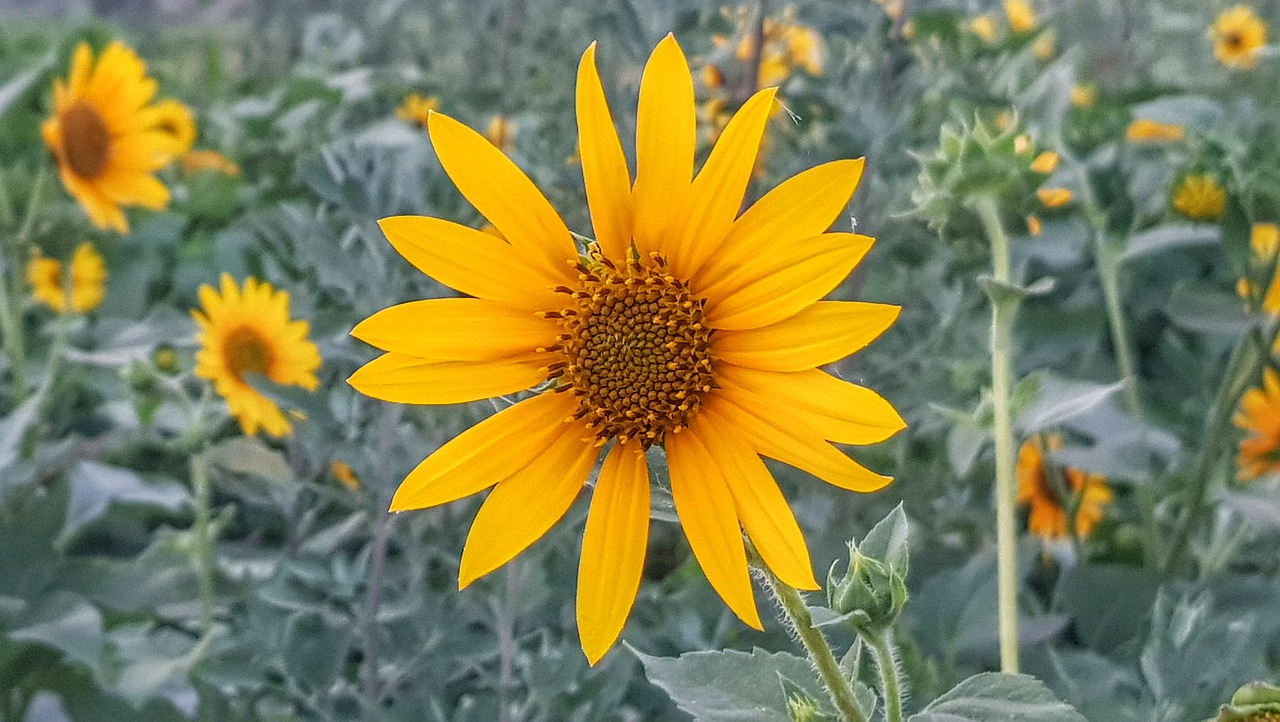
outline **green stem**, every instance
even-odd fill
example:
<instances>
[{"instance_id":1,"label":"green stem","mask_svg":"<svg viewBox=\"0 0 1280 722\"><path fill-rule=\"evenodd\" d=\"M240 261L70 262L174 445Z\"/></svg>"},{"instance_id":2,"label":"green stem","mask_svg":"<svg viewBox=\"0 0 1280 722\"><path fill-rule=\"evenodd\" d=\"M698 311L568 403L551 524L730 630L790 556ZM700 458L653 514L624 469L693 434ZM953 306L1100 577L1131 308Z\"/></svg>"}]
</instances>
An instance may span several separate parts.
<instances>
[{"instance_id":1,"label":"green stem","mask_svg":"<svg viewBox=\"0 0 1280 722\"><path fill-rule=\"evenodd\" d=\"M1017 572L1017 550L1015 448L1012 421L1012 364L1011 333L1013 318L1017 309L1017 297L993 295L991 345L996 477L998 615L1001 667L1005 673L1017 673L1019 669L1019 654L1017 604L1018 581ZM1006 287L1012 285L1012 279L1008 237L1001 223L995 197L987 196L978 201L976 209L992 248L993 279Z\"/></svg>"},{"instance_id":2,"label":"green stem","mask_svg":"<svg viewBox=\"0 0 1280 722\"><path fill-rule=\"evenodd\" d=\"M1172 545L1161 567L1165 571L1172 571L1182 564L1191 537L1195 531L1203 508L1215 464L1220 457L1220 448L1229 426L1233 411L1241 396L1261 371L1269 356L1267 352L1275 335L1272 328L1263 339L1256 329L1241 338L1233 351L1219 386L1191 473L1191 488L1186 502L1182 508L1172 538Z\"/></svg>"},{"instance_id":3,"label":"green stem","mask_svg":"<svg viewBox=\"0 0 1280 722\"><path fill-rule=\"evenodd\" d=\"M903 698L897 663L897 658L890 637L892 630L887 630L882 633L864 633L860 634L873 651L881 674L882 691L886 707L886 722L903 722Z\"/></svg>"},{"instance_id":4,"label":"green stem","mask_svg":"<svg viewBox=\"0 0 1280 722\"><path fill-rule=\"evenodd\" d=\"M748 542L747 549L751 563L760 573L790 625L803 645L811 661L818 671L822 681L843 722L868 722L857 704L853 689L841 671L839 663L820 630L813 626L812 617L799 591L778 579L765 564L753 547Z\"/></svg>"},{"instance_id":5,"label":"green stem","mask_svg":"<svg viewBox=\"0 0 1280 722\"><path fill-rule=\"evenodd\" d=\"M203 445L201 449L192 455L190 462L190 471L195 497L195 543L197 559L201 616L201 633L207 635L212 628L214 603L214 544L212 524L212 492Z\"/></svg>"},{"instance_id":6,"label":"green stem","mask_svg":"<svg viewBox=\"0 0 1280 722\"><path fill-rule=\"evenodd\" d=\"M1125 401L1131 413L1141 416L1141 402L1138 390L1138 379L1137 366L1128 338L1128 332L1121 299L1119 284L1119 252L1109 245L1102 229L1095 228L1092 234L1103 296L1107 314L1112 341L1124 388Z\"/></svg>"},{"instance_id":7,"label":"green stem","mask_svg":"<svg viewBox=\"0 0 1280 722\"><path fill-rule=\"evenodd\" d=\"M0 331L4 336L4 349L9 358L13 377L15 404L26 398L26 345L20 312L24 279L22 271L28 245L43 198L47 175L46 169L42 166L33 183L22 225L14 238L12 246L0 250Z\"/></svg>"}]
</instances>

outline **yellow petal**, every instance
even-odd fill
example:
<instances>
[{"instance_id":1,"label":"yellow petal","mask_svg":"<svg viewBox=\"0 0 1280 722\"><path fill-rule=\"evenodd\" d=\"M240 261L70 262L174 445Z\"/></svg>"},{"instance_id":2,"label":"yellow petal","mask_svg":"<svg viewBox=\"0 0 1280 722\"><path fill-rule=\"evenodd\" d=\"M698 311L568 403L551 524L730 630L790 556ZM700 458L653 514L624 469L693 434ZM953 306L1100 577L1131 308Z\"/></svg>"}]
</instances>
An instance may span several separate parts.
<instances>
[{"instance_id":1,"label":"yellow petal","mask_svg":"<svg viewBox=\"0 0 1280 722\"><path fill-rule=\"evenodd\" d=\"M482 361L524 355L553 344L558 328L553 322L538 318L531 311L519 309L496 301L465 298L448 298L415 301L393 306L378 312L361 322L352 330L351 335L381 350L401 353L435 361Z\"/></svg>"},{"instance_id":2,"label":"yellow petal","mask_svg":"<svg viewBox=\"0 0 1280 722\"><path fill-rule=\"evenodd\" d=\"M712 328L727 330L736 330L760 328L793 316L819 300L837 286L859 262L875 241L871 237L844 233L828 233L811 239L773 249L728 275L706 290L705 295L709 300L706 318Z\"/></svg>"},{"instance_id":3,"label":"yellow petal","mask_svg":"<svg viewBox=\"0 0 1280 722\"><path fill-rule=\"evenodd\" d=\"M552 284L575 280L577 275L570 274L568 261L577 259L577 252L566 226L549 202L526 175L498 149L480 134L448 116L433 111L428 118L429 133L441 165L460 191L492 225L496 227L526 261Z\"/></svg>"},{"instance_id":4,"label":"yellow petal","mask_svg":"<svg viewBox=\"0 0 1280 722\"><path fill-rule=\"evenodd\" d=\"M615 260L624 258L631 242L631 180L625 156L609 109L596 66L596 45L594 41L581 58L577 78L577 108L579 149L588 204L596 239L607 257Z\"/></svg>"},{"instance_id":5,"label":"yellow petal","mask_svg":"<svg viewBox=\"0 0 1280 722\"><path fill-rule=\"evenodd\" d=\"M739 405L731 394L718 395L703 403L715 404L715 408L738 429L758 453L807 472L837 487L853 491L873 492L889 484L893 478L877 474L860 465L807 429L788 425L772 415L759 416Z\"/></svg>"},{"instance_id":6,"label":"yellow petal","mask_svg":"<svg viewBox=\"0 0 1280 722\"><path fill-rule=\"evenodd\" d=\"M728 123L701 170L692 183L687 214L681 227L673 228L672 246L668 248L670 263L679 276L689 277L720 245L738 214L748 184L752 176L764 131L774 105L777 88L769 88L758 92L749 99Z\"/></svg>"},{"instance_id":7,"label":"yellow petal","mask_svg":"<svg viewBox=\"0 0 1280 722\"><path fill-rule=\"evenodd\" d=\"M892 324L901 310L899 306L860 302L827 301L814 304L792 317L771 325L749 330L719 332L712 338L715 356L734 365L772 371L799 371L830 364L866 346Z\"/></svg>"},{"instance_id":8,"label":"yellow petal","mask_svg":"<svg viewBox=\"0 0 1280 722\"><path fill-rule=\"evenodd\" d=\"M579 424L559 424L557 437L536 455L527 458L527 464L497 484L482 506L471 527L460 563L459 588L464 588L479 578L508 562L540 538L564 515L582 488L598 454L596 447L584 438L587 434Z\"/></svg>"},{"instance_id":9,"label":"yellow petal","mask_svg":"<svg viewBox=\"0 0 1280 722\"><path fill-rule=\"evenodd\" d=\"M666 443L672 493L678 517L694 554L713 588L743 622L757 629L762 629L753 594L741 531L732 496L722 471L708 452L703 442L688 428L680 433L668 436Z\"/></svg>"},{"instance_id":10,"label":"yellow petal","mask_svg":"<svg viewBox=\"0 0 1280 722\"><path fill-rule=\"evenodd\" d=\"M616 444L603 464L592 500L583 538L578 580L577 617L582 646L590 664L594 665L613 646L624 626L639 588L647 546L650 512L650 484L645 456L637 443Z\"/></svg>"},{"instance_id":11,"label":"yellow petal","mask_svg":"<svg viewBox=\"0 0 1280 722\"><path fill-rule=\"evenodd\" d=\"M475 425L439 448L409 473L395 493L389 510L396 511L425 508L445 503L482 491L526 466L566 431L565 421L577 407L577 401L569 394L544 393L511 406Z\"/></svg>"},{"instance_id":12,"label":"yellow petal","mask_svg":"<svg viewBox=\"0 0 1280 722\"><path fill-rule=\"evenodd\" d=\"M820 588L813 574L812 564L803 535L787 502L774 479L755 451L738 436L729 422L711 410L705 410L693 419L690 428L705 444L712 462L724 472L738 517L765 563L785 583L798 589L815 590Z\"/></svg>"},{"instance_id":13,"label":"yellow petal","mask_svg":"<svg viewBox=\"0 0 1280 722\"><path fill-rule=\"evenodd\" d=\"M766 194L735 221L719 249L695 275L700 286L704 287L776 248L782 247L824 233L845 209L859 182L864 165L863 159L830 162L807 170L787 180Z\"/></svg>"},{"instance_id":14,"label":"yellow petal","mask_svg":"<svg viewBox=\"0 0 1280 722\"><path fill-rule=\"evenodd\" d=\"M771 415L779 420L788 419L787 427L810 429L823 439L839 443L863 445L877 443L891 437L907 425L891 405L874 391L841 380L815 369L791 373L780 373L723 365L717 371L718 378L736 403L761 416Z\"/></svg>"},{"instance_id":15,"label":"yellow petal","mask_svg":"<svg viewBox=\"0 0 1280 722\"><path fill-rule=\"evenodd\" d=\"M522 357L484 361L435 362L397 353L386 353L358 369L347 382L362 394L385 401L410 404L458 404L513 393L533 387L547 378L545 367L549 360L545 355L534 354Z\"/></svg>"},{"instance_id":16,"label":"yellow petal","mask_svg":"<svg viewBox=\"0 0 1280 722\"><path fill-rule=\"evenodd\" d=\"M441 219L421 216L398 216L381 219L378 224L394 248L420 271L451 288L475 297L506 302L519 307L536 310L557 308L564 305L564 299L552 292L542 276L529 273L527 267L509 244L491 234Z\"/></svg>"},{"instance_id":17,"label":"yellow petal","mask_svg":"<svg viewBox=\"0 0 1280 722\"><path fill-rule=\"evenodd\" d=\"M643 258L650 252L664 250L664 236L670 227L680 226L678 219L692 180L696 138L696 115L692 77L685 57L673 35L669 34L654 49L642 75L637 118L637 172L634 190L634 240Z\"/></svg>"}]
</instances>

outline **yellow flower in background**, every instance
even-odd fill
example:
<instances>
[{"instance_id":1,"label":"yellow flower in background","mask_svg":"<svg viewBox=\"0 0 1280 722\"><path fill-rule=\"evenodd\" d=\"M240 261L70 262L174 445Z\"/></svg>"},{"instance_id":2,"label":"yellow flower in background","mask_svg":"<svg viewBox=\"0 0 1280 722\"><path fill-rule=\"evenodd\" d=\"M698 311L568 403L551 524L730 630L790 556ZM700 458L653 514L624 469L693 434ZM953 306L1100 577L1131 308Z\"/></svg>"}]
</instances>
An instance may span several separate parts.
<instances>
[{"instance_id":1,"label":"yellow flower in background","mask_svg":"<svg viewBox=\"0 0 1280 722\"><path fill-rule=\"evenodd\" d=\"M1100 520L1104 519L1106 507L1113 501L1113 493L1102 476L1067 467L1051 470L1045 462L1045 452L1062 449L1062 439L1057 435L1037 436L1026 441L1020 449L1016 470L1018 482L1018 504L1030 507L1027 530L1046 540L1064 539L1070 536L1069 510L1075 506L1074 525L1075 537L1086 539ZM1063 489L1070 497L1062 500L1049 475L1052 471L1060 473Z\"/></svg>"},{"instance_id":2,"label":"yellow flower in background","mask_svg":"<svg viewBox=\"0 0 1280 722\"><path fill-rule=\"evenodd\" d=\"M1052 151L1043 151L1033 160L1029 167L1034 172L1044 174L1051 174L1056 168L1059 162L1059 158L1058 154Z\"/></svg>"},{"instance_id":3,"label":"yellow flower in background","mask_svg":"<svg viewBox=\"0 0 1280 722\"><path fill-rule=\"evenodd\" d=\"M1045 61L1051 60L1055 55L1057 51L1056 40L1056 36L1052 31L1048 31L1041 34L1033 43L1031 47L1032 53L1036 58Z\"/></svg>"},{"instance_id":4,"label":"yellow flower in background","mask_svg":"<svg viewBox=\"0 0 1280 722\"><path fill-rule=\"evenodd\" d=\"M1031 236L1038 236L1042 233L1043 227L1042 223L1035 215L1028 215L1026 221L1028 232Z\"/></svg>"},{"instance_id":5,"label":"yellow flower in background","mask_svg":"<svg viewBox=\"0 0 1280 722\"><path fill-rule=\"evenodd\" d=\"M1035 29L1038 23L1036 13L1027 0L1004 0L1003 5L1007 20L1012 31L1019 34L1029 32Z\"/></svg>"},{"instance_id":6,"label":"yellow flower in background","mask_svg":"<svg viewBox=\"0 0 1280 722\"><path fill-rule=\"evenodd\" d=\"M1125 135L1126 141L1133 143L1173 141L1179 141L1185 139L1186 135L1185 131L1181 125L1160 122L1144 118L1136 118L1127 127Z\"/></svg>"},{"instance_id":7,"label":"yellow flower in background","mask_svg":"<svg viewBox=\"0 0 1280 722\"><path fill-rule=\"evenodd\" d=\"M163 99L152 106L156 117L152 127L163 132L170 138L171 145L168 151L173 157L181 156L193 147L197 136L197 129L193 113L188 106L174 99Z\"/></svg>"},{"instance_id":8,"label":"yellow flower in background","mask_svg":"<svg viewBox=\"0 0 1280 722\"><path fill-rule=\"evenodd\" d=\"M190 150L180 157L179 164L185 175L192 175L204 171L212 171L235 177L240 175L240 168L237 164L218 151L212 150Z\"/></svg>"},{"instance_id":9,"label":"yellow flower in background","mask_svg":"<svg viewBox=\"0 0 1280 722\"><path fill-rule=\"evenodd\" d=\"M998 32L993 18L989 15L983 14L971 20L968 26L971 31L983 41L989 44L995 42L998 37Z\"/></svg>"},{"instance_id":10,"label":"yellow flower in background","mask_svg":"<svg viewBox=\"0 0 1280 722\"><path fill-rule=\"evenodd\" d=\"M509 152L513 145L517 129L514 123L504 115L498 114L492 117L485 131L485 138L502 151Z\"/></svg>"},{"instance_id":11,"label":"yellow flower in background","mask_svg":"<svg viewBox=\"0 0 1280 722\"><path fill-rule=\"evenodd\" d=\"M1240 407L1233 418L1233 423L1247 434L1240 444L1237 459L1237 474L1239 479L1251 479L1280 470L1280 377L1274 368L1269 367L1264 370L1262 387L1248 389L1241 398Z\"/></svg>"},{"instance_id":12,"label":"yellow flower in background","mask_svg":"<svg viewBox=\"0 0 1280 722\"><path fill-rule=\"evenodd\" d=\"M708 89L718 89L724 85L724 79L723 74L717 65L713 64L704 65L700 72L700 77L704 86Z\"/></svg>"},{"instance_id":13,"label":"yellow flower in background","mask_svg":"<svg viewBox=\"0 0 1280 722\"><path fill-rule=\"evenodd\" d=\"M1226 192L1212 174L1202 173L1200 174L1188 174L1178 184L1173 193L1172 205L1181 214L1192 220L1212 220L1220 218L1224 212L1226 200Z\"/></svg>"},{"instance_id":14,"label":"yellow flower in background","mask_svg":"<svg viewBox=\"0 0 1280 722\"><path fill-rule=\"evenodd\" d=\"M1280 274L1280 269L1277 265L1280 248L1280 225L1272 223L1260 223L1252 225L1251 234L1252 266L1267 273L1271 280L1267 285L1267 289L1261 300L1260 305L1262 312L1273 315L1280 315L1280 285L1276 279ZM1237 285L1237 292L1242 298L1249 299L1254 295L1256 288L1250 278L1241 278ZM1277 340L1277 349L1280 349L1280 340Z\"/></svg>"},{"instance_id":15,"label":"yellow flower in background","mask_svg":"<svg viewBox=\"0 0 1280 722\"><path fill-rule=\"evenodd\" d=\"M357 491L361 489L362 485L361 481L352 468L346 461L335 459L330 462L330 471L333 476L342 486L351 491Z\"/></svg>"},{"instance_id":16,"label":"yellow flower in background","mask_svg":"<svg viewBox=\"0 0 1280 722\"><path fill-rule=\"evenodd\" d=\"M1041 188L1036 191L1037 197L1044 206L1048 208L1055 208L1060 207L1070 202L1072 198L1071 190L1063 188Z\"/></svg>"},{"instance_id":17,"label":"yellow flower in background","mask_svg":"<svg viewBox=\"0 0 1280 722\"><path fill-rule=\"evenodd\" d=\"M789 61L791 65L802 69L811 75L817 76L823 74L824 44L821 37L813 28L796 24L785 26L782 34L783 42L786 48Z\"/></svg>"},{"instance_id":18,"label":"yellow flower in background","mask_svg":"<svg viewBox=\"0 0 1280 722\"><path fill-rule=\"evenodd\" d=\"M256 435L259 430L276 437L288 435L293 429L275 402L252 387L247 377L259 374L275 384L299 386L312 391L319 385L315 373L322 362L317 347L308 340L309 324L304 320L289 320L289 293L249 277L240 288L229 274L222 274L220 291L206 284L198 290L202 309L192 311L192 316L199 327L198 340L200 348L196 355L196 375L212 381L216 390L225 400L246 435Z\"/></svg>"},{"instance_id":19,"label":"yellow flower in background","mask_svg":"<svg viewBox=\"0 0 1280 722\"><path fill-rule=\"evenodd\" d=\"M713 587L742 621L760 628L743 541L743 529L771 570L793 588L818 589L802 533L762 455L796 467L844 489L873 492L891 481L852 461L833 444L871 444L887 439L905 426L897 412L880 395L820 370L871 342L896 319L898 306L822 299L858 264L874 239L826 230L840 217L861 176L863 160L841 160L817 166L786 181L738 215L777 90L759 90L735 114L695 178L696 133L694 83L682 50L670 34L653 50L640 82L634 186L597 71L594 43L582 57L577 82L577 117L586 196L596 240L581 251L559 215L526 175L477 133L451 118L433 113L428 128L441 165L467 199L501 231L507 242L446 220L412 216L384 218L380 225L394 247L421 271L471 297L419 300L388 308L359 323L351 334L385 352L348 379L354 388L372 397L400 403L453 404L543 388L464 432L437 450L408 475L392 499L392 511L433 507L493 488L475 519L462 554L459 584L464 587L515 557L549 530L567 512L603 453L582 544L576 612L584 650L593 665L614 645L634 602L641 578L650 521L650 480L645 448L664 448L676 511L694 554Z\"/></svg>"},{"instance_id":20,"label":"yellow flower in background","mask_svg":"<svg viewBox=\"0 0 1280 722\"><path fill-rule=\"evenodd\" d=\"M1215 58L1225 66L1240 69L1252 69L1256 67L1258 53L1267 43L1268 29L1266 24L1251 7L1244 5L1236 5L1219 14L1208 33L1213 41Z\"/></svg>"},{"instance_id":21,"label":"yellow flower in background","mask_svg":"<svg viewBox=\"0 0 1280 722\"><path fill-rule=\"evenodd\" d=\"M132 49L117 41L110 44L96 61L87 43L81 43L74 53L70 75L65 83L59 78L54 81L54 112L42 125L42 137L57 160L63 186L79 202L94 225L126 234L128 226L122 207L135 205L154 210L166 208L170 197L167 188L151 174L172 160L173 136L156 128L164 110L150 103L156 91L156 82L147 76L145 65Z\"/></svg>"},{"instance_id":22,"label":"yellow flower in background","mask_svg":"<svg viewBox=\"0 0 1280 722\"><path fill-rule=\"evenodd\" d=\"M1070 90L1070 101L1073 106L1080 108L1089 108L1095 105L1097 97L1096 85L1088 84L1074 84Z\"/></svg>"},{"instance_id":23,"label":"yellow flower in background","mask_svg":"<svg viewBox=\"0 0 1280 722\"><path fill-rule=\"evenodd\" d=\"M817 76L822 74L824 67L825 45L820 34L815 29L794 21L794 7L787 7L778 19L766 17L763 28L764 46L761 52L757 87L769 87L782 84L797 68L811 75ZM748 15L742 15L739 20L741 37L734 48L734 57L743 63L751 60L755 50L756 36Z\"/></svg>"},{"instance_id":24,"label":"yellow flower in background","mask_svg":"<svg viewBox=\"0 0 1280 722\"><path fill-rule=\"evenodd\" d=\"M33 298L58 313L74 312L83 313L96 309L104 297L107 272L104 260L91 243L86 241L79 245L73 255L69 269L65 269L61 261L45 257L36 257L29 262L26 271L27 280L32 285Z\"/></svg>"},{"instance_id":25,"label":"yellow flower in background","mask_svg":"<svg viewBox=\"0 0 1280 722\"><path fill-rule=\"evenodd\" d=\"M425 96L413 91L405 100L401 107L396 110L396 118L409 122L415 123L425 128L430 112L439 110L440 104L438 98L431 96Z\"/></svg>"}]
</instances>

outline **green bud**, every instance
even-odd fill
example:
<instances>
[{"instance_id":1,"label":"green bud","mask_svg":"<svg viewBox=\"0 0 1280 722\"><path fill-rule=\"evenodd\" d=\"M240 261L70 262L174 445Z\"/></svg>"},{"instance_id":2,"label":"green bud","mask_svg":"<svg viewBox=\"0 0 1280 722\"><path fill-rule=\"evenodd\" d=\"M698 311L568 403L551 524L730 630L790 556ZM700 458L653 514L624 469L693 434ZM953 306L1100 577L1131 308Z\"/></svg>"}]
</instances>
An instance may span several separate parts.
<instances>
[{"instance_id":1,"label":"green bud","mask_svg":"<svg viewBox=\"0 0 1280 722\"><path fill-rule=\"evenodd\" d=\"M849 615L850 623L857 628L868 631L878 632L891 627L907 601L907 593L904 575L880 561L862 554L855 543L849 542L850 562L844 574L837 577L835 563L829 572L827 586L828 606L839 615Z\"/></svg>"},{"instance_id":2,"label":"green bud","mask_svg":"<svg viewBox=\"0 0 1280 722\"><path fill-rule=\"evenodd\" d=\"M816 701L808 697L794 696L787 697L787 711L790 718L793 722L814 722L819 719L821 714Z\"/></svg>"},{"instance_id":3,"label":"green bud","mask_svg":"<svg viewBox=\"0 0 1280 722\"><path fill-rule=\"evenodd\" d=\"M121 368L119 372L121 377L135 392L144 393L153 391L156 386L156 380L154 368L149 364L139 361L133 361L127 366Z\"/></svg>"},{"instance_id":4,"label":"green bud","mask_svg":"<svg viewBox=\"0 0 1280 722\"><path fill-rule=\"evenodd\" d=\"M1238 689L1231 698L1230 704L1222 706L1215 722L1280 722L1280 687L1256 681L1247 684Z\"/></svg>"}]
</instances>

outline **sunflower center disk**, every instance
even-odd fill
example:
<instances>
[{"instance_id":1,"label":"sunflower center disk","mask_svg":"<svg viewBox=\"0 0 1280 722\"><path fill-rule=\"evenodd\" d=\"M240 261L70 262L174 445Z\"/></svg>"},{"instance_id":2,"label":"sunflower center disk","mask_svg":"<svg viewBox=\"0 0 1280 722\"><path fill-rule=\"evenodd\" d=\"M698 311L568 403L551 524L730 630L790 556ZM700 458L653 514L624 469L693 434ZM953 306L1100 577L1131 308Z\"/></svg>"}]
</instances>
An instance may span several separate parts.
<instances>
[{"instance_id":1,"label":"sunflower center disk","mask_svg":"<svg viewBox=\"0 0 1280 722\"><path fill-rule=\"evenodd\" d=\"M76 174L84 178L94 178L100 175L106 166L109 158L111 146L111 136L105 121L99 111L87 102L81 101L72 105L61 116L61 126L64 152L68 163Z\"/></svg>"},{"instance_id":2,"label":"sunflower center disk","mask_svg":"<svg viewBox=\"0 0 1280 722\"><path fill-rule=\"evenodd\" d=\"M270 345L255 330L247 328L238 328L227 335L224 348L224 355L232 373L240 379L247 374L253 373L266 375L270 370L273 358Z\"/></svg>"},{"instance_id":3,"label":"sunflower center disk","mask_svg":"<svg viewBox=\"0 0 1280 722\"><path fill-rule=\"evenodd\" d=\"M561 312L549 312L546 317L559 319L563 329L555 347L562 359L550 365L550 377L559 379L558 391L572 390L580 404L574 418L585 419L601 445L613 437L622 442L638 438L644 447L661 442L668 431L679 431L698 410L703 395L715 387L709 344L711 333L703 321L705 300L694 295L686 283L672 276L663 257L655 253L645 263L632 259L619 267L593 250L587 264L579 266L580 289L557 289L570 295L574 302Z\"/></svg>"}]
</instances>

